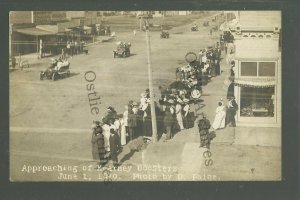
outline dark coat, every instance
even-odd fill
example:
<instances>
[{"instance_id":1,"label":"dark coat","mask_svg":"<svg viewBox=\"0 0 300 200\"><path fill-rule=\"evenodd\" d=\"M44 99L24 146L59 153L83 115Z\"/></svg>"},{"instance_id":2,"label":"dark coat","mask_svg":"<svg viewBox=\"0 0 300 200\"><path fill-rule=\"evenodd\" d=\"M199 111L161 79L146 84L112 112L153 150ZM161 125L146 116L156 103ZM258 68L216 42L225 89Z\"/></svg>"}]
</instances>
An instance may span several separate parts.
<instances>
[{"instance_id":1,"label":"dark coat","mask_svg":"<svg viewBox=\"0 0 300 200\"><path fill-rule=\"evenodd\" d=\"M200 134L201 134L203 130L208 132L209 128L210 130L211 125L209 120L205 118L200 120L199 119L198 126L199 130Z\"/></svg>"},{"instance_id":2,"label":"dark coat","mask_svg":"<svg viewBox=\"0 0 300 200\"><path fill-rule=\"evenodd\" d=\"M238 105L234 99L232 100L231 101L231 105L233 106L228 108L231 115L235 116L236 114L237 109L238 111Z\"/></svg>"},{"instance_id":3,"label":"dark coat","mask_svg":"<svg viewBox=\"0 0 300 200\"><path fill-rule=\"evenodd\" d=\"M134 112L129 112L128 115L128 127L137 127L138 125L138 115L133 113Z\"/></svg>"},{"instance_id":4,"label":"dark coat","mask_svg":"<svg viewBox=\"0 0 300 200\"><path fill-rule=\"evenodd\" d=\"M163 121L165 129L167 127L172 127L174 125L175 119L174 115L172 115L170 111L166 111L164 117Z\"/></svg>"},{"instance_id":5,"label":"dark coat","mask_svg":"<svg viewBox=\"0 0 300 200\"><path fill-rule=\"evenodd\" d=\"M109 124L110 120L116 121L114 120L117 118L117 114L116 111L112 110L114 111L109 112L103 119L102 121L104 122L102 123Z\"/></svg>"},{"instance_id":6,"label":"dark coat","mask_svg":"<svg viewBox=\"0 0 300 200\"><path fill-rule=\"evenodd\" d=\"M103 136L102 132L102 128L100 126L96 128L93 131L91 142L92 144L92 153L93 159L98 161L103 159L105 155L104 134Z\"/></svg>"},{"instance_id":7,"label":"dark coat","mask_svg":"<svg viewBox=\"0 0 300 200\"><path fill-rule=\"evenodd\" d=\"M148 107L145 111L147 115L144 119L144 124L143 129L144 129L143 133L144 131L144 136L146 136L151 137L152 135L152 122L151 113L151 109L149 105Z\"/></svg>"},{"instance_id":8,"label":"dark coat","mask_svg":"<svg viewBox=\"0 0 300 200\"><path fill-rule=\"evenodd\" d=\"M110 150L110 151L112 154L116 154L119 150L121 145L120 142L120 140L118 134L114 133L116 134L111 134L109 138Z\"/></svg>"},{"instance_id":9,"label":"dark coat","mask_svg":"<svg viewBox=\"0 0 300 200\"><path fill-rule=\"evenodd\" d=\"M227 99L229 99L234 96L234 83L233 82L228 86L227 95Z\"/></svg>"}]
</instances>

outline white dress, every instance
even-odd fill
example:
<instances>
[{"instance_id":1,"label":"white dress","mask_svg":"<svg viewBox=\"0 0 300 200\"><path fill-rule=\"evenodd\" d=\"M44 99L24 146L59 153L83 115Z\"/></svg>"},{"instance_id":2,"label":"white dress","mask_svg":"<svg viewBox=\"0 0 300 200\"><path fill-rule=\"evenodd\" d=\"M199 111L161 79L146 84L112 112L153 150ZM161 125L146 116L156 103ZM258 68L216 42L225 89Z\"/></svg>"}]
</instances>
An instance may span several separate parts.
<instances>
[{"instance_id":1,"label":"white dress","mask_svg":"<svg viewBox=\"0 0 300 200\"><path fill-rule=\"evenodd\" d=\"M176 107L176 118L181 130L185 129L184 128L183 124L182 111L182 106L179 104L177 104Z\"/></svg>"},{"instance_id":2,"label":"white dress","mask_svg":"<svg viewBox=\"0 0 300 200\"><path fill-rule=\"evenodd\" d=\"M105 123L102 127L103 129L104 141L105 149L106 151L110 151L109 143L110 131L110 126L106 124Z\"/></svg>"},{"instance_id":3,"label":"white dress","mask_svg":"<svg viewBox=\"0 0 300 200\"><path fill-rule=\"evenodd\" d=\"M226 127L225 126L225 117L226 115L225 108L222 104L220 107L219 105L216 109L216 113L214 121L212 125L212 128L216 130L222 128Z\"/></svg>"},{"instance_id":4,"label":"white dress","mask_svg":"<svg viewBox=\"0 0 300 200\"><path fill-rule=\"evenodd\" d=\"M120 121L121 125L120 138L121 145L125 145L126 143L126 131L125 122L125 118L122 118Z\"/></svg>"}]
</instances>

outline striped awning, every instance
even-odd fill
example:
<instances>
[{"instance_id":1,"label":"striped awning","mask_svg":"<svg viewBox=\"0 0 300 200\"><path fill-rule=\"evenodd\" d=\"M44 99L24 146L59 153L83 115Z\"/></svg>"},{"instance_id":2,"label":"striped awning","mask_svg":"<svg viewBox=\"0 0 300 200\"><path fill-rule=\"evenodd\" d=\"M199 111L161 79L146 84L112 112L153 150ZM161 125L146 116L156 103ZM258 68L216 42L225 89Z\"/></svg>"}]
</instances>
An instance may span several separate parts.
<instances>
[{"instance_id":1,"label":"striped awning","mask_svg":"<svg viewBox=\"0 0 300 200\"><path fill-rule=\"evenodd\" d=\"M249 87L255 87L259 88L270 87L274 87L276 85L276 81L275 78L239 78L234 80L234 84L238 86Z\"/></svg>"}]
</instances>

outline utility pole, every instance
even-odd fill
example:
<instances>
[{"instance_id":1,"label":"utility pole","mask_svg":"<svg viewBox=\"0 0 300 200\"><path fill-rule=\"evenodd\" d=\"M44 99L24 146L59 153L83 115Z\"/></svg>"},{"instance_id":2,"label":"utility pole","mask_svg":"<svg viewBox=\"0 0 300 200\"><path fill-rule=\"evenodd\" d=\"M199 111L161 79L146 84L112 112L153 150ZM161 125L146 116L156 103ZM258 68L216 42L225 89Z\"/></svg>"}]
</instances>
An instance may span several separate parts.
<instances>
[{"instance_id":1,"label":"utility pole","mask_svg":"<svg viewBox=\"0 0 300 200\"><path fill-rule=\"evenodd\" d=\"M157 142L157 130L156 115L155 108L154 95L152 79L153 80L152 74L151 63L151 59L150 40L149 27L149 23L148 19L145 20L146 34L147 51L148 65L148 76L149 82L150 100L151 110L152 128L152 142L155 143Z\"/></svg>"},{"instance_id":2,"label":"utility pole","mask_svg":"<svg viewBox=\"0 0 300 200\"><path fill-rule=\"evenodd\" d=\"M140 15L139 19L139 23L140 31L142 31L142 17Z\"/></svg>"}]
</instances>

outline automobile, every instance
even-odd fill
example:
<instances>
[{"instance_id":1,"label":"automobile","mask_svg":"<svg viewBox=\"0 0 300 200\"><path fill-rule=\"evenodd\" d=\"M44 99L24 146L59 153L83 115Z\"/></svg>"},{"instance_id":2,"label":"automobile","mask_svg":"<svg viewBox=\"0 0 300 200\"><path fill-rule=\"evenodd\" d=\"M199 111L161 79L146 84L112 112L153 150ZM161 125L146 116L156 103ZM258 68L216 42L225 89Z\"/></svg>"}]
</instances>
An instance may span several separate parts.
<instances>
[{"instance_id":1,"label":"automobile","mask_svg":"<svg viewBox=\"0 0 300 200\"><path fill-rule=\"evenodd\" d=\"M51 62L49 67L45 70L40 72L40 80L48 79L52 79L54 81L58 79L64 78L70 76L70 72L69 68L70 66L70 62L67 60L63 60L59 58L53 58L55 59L51 59Z\"/></svg>"},{"instance_id":2,"label":"automobile","mask_svg":"<svg viewBox=\"0 0 300 200\"><path fill-rule=\"evenodd\" d=\"M197 84L197 80L195 79L192 80L194 81L176 81L172 82L169 86L169 89L177 91L178 94L182 94L185 96L189 97L190 100L194 100L195 101L200 100L200 99L202 95L202 87Z\"/></svg>"},{"instance_id":3,"label":"automobile","mask_svg":"<svg viewBox=\"0 0 300 200\"><path fill-rule=\"evenodd\" d=\"M118 42L117 45L118 45L116 50L113 51L113 56L114 58L119 57L126 58L124 57L129 57L130 55L130 51L131 43L129 42Z\"/></svg>"},{"instance_id":4,"label":"automobile","mask_svg":"<svg viewBox=\"0 0 300 200\"><path fill-rule=\"evenodd\" d=\"M207 27L208 25L209 27L209 21L205 21L204 23L203 21L203 26Z\"/></svg>"},{"instance_id":5,"label":"automobile","mask_svg":"<svg viewBox=\"0 0 300 200\"><path fill-rule=\"evenodd\" d=\"M162 31L160 35L160 38L169 38L169 32L167 31Z\"/></svg>"},{"instance_id":6,"label":"automobile","mask_svg":"<svg viewBox=\"0 0 300 200\"><path fill-rule=\"evenodd\" d=\"M212 29L212 31L218 31L218 26L214 26Z\"/></svg>"},{"instance_id":7,"label":"automobile","mask_svg":"<svg viewBox=\"0 0 300 200\"><path fill-rule=\"evenodd\" d=\"M198 26L197 25L193 25L191 28L191 31L198 31Z\"/></svg>"}]
</instances>

